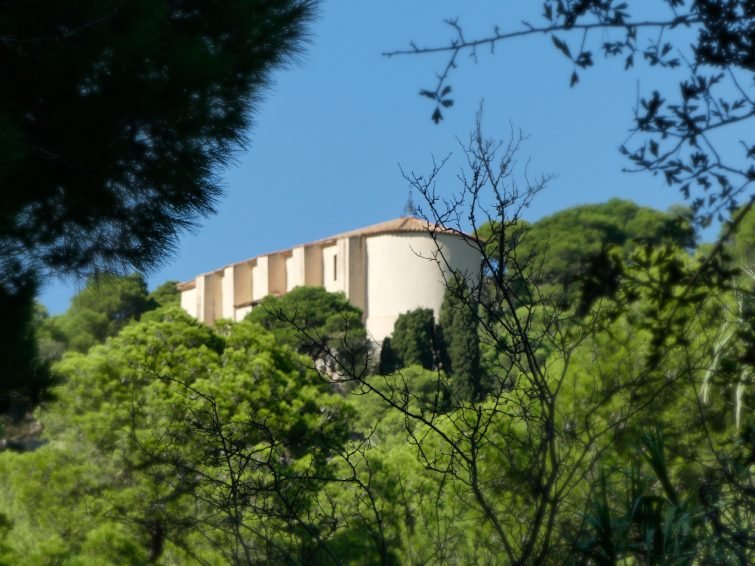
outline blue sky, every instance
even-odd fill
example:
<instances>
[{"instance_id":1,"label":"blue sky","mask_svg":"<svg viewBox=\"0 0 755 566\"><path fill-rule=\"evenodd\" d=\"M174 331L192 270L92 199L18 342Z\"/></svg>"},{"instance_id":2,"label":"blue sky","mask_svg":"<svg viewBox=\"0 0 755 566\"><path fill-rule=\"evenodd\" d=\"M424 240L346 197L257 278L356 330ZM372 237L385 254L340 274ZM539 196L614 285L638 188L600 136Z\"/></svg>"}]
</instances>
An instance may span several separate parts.
<instances>
[{"instance_id":1,"label":"blue sky","mask_svg":"<svg viewBox=\"0 0 755 566\"><path fill-rule=\"evenodd\" d=\"M537 2L418 0L325 0L311 31L311 42L296 63L278 71L257 112L248 150L239 156L236 164L222 173L225 191L216 215L203 220L193 233L183 235L177 252L149 276L150 288L170 279L183 280L228 263L402 215L409 188L398 167L419 173L428 172L433 158L459 152L458 139L469 135L480 100L484 99L487 135L506 139L510 123L530 136L519 156L530 160L529 172L555 173L556 177L525 214L530 221L570 206L620 197L664 209L681 198L654 176L621 173L627 163L616 149L627 137L637 93L670 86L675 78L641 66L636 71L624 72L621 61L600 61L597 67L582 75L577 88L569 88L570 65L546 37L535 37L501 45L494 56L481 52L477 63L464 59L452 78L454 105L437 127L430 119L432 103L418 95L419 89L434 87L436 72L444 65L444 56L383 57L382 52L407 46L412 39L419 45L440 43L453 35L442 19L457 16L469 37L490 32L496 23L504 30L517 28L524 17L536 21L539 11ZM82 281L49 281L40 298L52 314L63 312ZM454 160L437 188L449 193L456 189Z\"/></svg>"}]
</instances>

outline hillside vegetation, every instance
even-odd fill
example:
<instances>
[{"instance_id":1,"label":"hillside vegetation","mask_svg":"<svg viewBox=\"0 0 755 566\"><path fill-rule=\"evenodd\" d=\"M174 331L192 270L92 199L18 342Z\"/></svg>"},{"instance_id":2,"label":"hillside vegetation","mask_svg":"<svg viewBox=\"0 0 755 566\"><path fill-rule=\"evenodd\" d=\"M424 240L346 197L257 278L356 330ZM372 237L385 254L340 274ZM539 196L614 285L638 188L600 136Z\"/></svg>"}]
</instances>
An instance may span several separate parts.
<instances>
[{"instance_id":1,"label":"hillside vegetation","mask_svg":"<svg viewBox=\"0 0 755 566\"><path fill-rule=\"evenodd\" d=\"M451 277L439 318L422 309L402 314L384 345L370 344L358 311L342 297L317 288L297 288L283 297L267 299L242 322L221 321L210 329L180 310L173 282L149 293L141 275L102 277L91 281L62 316L50 317L39 310L35 326L40 349L58 382L33 416L43 429L36 450L0 452L0 564L323 564L486 563L553 564L628 564L751 563L753 556L753 451L755 430L752 419L754 215L748 215L708 269L700 270L707 245L699 243L684 209L661 212L614 199L608 203L571 208L531 224L487 224L481 231L489 269L475 288L461 277ZM500 247L502 229L516 236L516 256Z\"/></svg>"}]
</instances>

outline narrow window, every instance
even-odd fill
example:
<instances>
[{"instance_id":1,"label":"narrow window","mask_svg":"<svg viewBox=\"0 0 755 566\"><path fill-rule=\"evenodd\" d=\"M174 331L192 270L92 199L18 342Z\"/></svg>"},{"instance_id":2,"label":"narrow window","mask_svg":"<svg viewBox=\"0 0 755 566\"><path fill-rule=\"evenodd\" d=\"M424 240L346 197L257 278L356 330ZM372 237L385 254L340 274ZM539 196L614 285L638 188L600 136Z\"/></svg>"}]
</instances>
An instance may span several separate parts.
<instances>
[{"instance_id":1,"label":"narrow window","mask_svg":"<svg viewBox=\"0 0 755 566\"><path fill-rule=\"evenodd\" d=\"M333 280L336 281L337 279L337 255L334 255L333 258Z\"/></svg>"}]
</instances>

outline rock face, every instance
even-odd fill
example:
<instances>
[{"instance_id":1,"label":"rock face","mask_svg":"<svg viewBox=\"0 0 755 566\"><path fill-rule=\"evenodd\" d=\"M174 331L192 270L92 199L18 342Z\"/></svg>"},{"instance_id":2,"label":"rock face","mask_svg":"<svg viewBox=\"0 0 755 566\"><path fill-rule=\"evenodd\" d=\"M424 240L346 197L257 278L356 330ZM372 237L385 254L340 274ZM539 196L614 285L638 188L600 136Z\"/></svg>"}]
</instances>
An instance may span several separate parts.
<instances>
[{"instance_id":1,"label":"rock face","mask_svg":"<svg viewBox=\"0 0 755 566\"><path fill-rule=\"evenodd\" d=\"M467 235L432 224L412 216L406 216L280 251L259 256L200 275L193 280L179 284L182 307L195 318L209 324L220 318L240 320L268 294L281 295L296 287L304 285L321 286L331 292L343 292L350 302L362 310L367 331L376 342L380 342L392 332L394 323L399 314L418 308L432 308L437 320L445 289L445 274L452 269L473 278L479 273L481 257L474 241Z\"/></svg>"},{"instance_id":2,"label":"rock face","mask_svg":"<svg viewBox=\"0 0 755 566\"><path fill-rule=\"evenodd\" d=\"M41 439L41 435L43 431L43 427L41 423L33 418L32 414L28 413L17 419L2 418L4 422L0 423L0 429L3 433L3 437L0 440L0 451L8 450L16 452L26 452L34 450L45 444L46 440Z\"/></svg>"}]
</instances>

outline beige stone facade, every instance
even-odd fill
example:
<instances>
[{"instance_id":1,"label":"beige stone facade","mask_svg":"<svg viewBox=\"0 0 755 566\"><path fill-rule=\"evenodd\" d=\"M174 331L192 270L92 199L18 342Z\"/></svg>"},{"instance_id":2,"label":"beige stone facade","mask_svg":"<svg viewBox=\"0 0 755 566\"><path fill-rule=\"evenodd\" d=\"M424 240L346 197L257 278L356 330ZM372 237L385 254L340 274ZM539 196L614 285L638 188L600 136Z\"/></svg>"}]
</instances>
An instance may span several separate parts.
<instances>
[{"instance_id":1,"label":"beige stone facade","mask_svg":"<svg viewBox=\"0 0 755 566\"><path fill-rule=\"evenodd\" d=\"M240 321L266 295L281 295L298 286L321 286L332 292L343 292L350 302L362 310L367 331L375 341L379 342L392 333L394 323L399 314L421 307L433 309L437 318L444 295L444 272L451 268L475 278L480 268L480 253L467 239L458 233L437 227L417 218L408 216L243 261L200 275L193 280L179 284L182 307L191 315L209 325L222 318Z\"/></svg>"}]
</instances>

